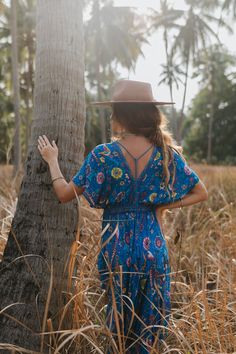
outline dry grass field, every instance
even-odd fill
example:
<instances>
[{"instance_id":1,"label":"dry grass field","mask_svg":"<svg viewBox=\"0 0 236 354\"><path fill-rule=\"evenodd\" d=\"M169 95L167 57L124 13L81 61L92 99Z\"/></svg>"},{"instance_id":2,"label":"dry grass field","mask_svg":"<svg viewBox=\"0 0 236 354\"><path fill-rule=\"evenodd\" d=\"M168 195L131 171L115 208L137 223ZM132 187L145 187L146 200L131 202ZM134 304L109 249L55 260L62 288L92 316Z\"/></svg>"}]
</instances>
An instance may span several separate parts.
<instances>
[{"instance_id":1,"label":"dry grass field","mask_svg":"<svg viewBox=\"0 0 236 354\"><path fill-rule=\"evenodd\" d=\"M164 232L168 245L171 264L171 285L172 315L170 321L170 333L165 341L158 348L153 348L152 353L215 354L236 353L236 167L192 165L208 189L209 197L207 201L180 210L176 208L167 213L164 223ZM100 288L96 270L96 255L101 229L100 225L101 211L89 208L85 199L81 197L81 226L71 252L71 276L75 266L77 276L73 278L74 287L71 291L74 308L74 329L63 333L53 333L49 318L47 331L51 332L51 353L63 353L62 349L66 341L71 341L76 338L77 348L77 353L106 353L108 342L115 346L114 340L104 327L105 301L103 292ZM11 166L1 166L0 171L0 250L2 254L11 222L15 209L20 181L12 181L10 176ZM123 353L122 349L117 348L115 353ZM178 229L180 237L176 237Z\"/></svg>"}]
</instances>

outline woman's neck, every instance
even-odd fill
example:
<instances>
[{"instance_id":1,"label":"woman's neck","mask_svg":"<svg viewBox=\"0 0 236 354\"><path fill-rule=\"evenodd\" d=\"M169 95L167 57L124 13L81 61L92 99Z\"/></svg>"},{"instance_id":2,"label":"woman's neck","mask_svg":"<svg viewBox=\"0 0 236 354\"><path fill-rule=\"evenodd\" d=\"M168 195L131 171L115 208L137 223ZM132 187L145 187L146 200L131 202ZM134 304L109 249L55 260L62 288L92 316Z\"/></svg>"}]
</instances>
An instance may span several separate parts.
<instances>
[{"instance_id":1,"label":"woman's neck","mask_svg":"<svg viewBox=\"0 0 236 354\"><path fill-rule=\"evenodd\" d=\"M128 144L134 145L135 144L146 143L150 143L150 140L146 137L145 136L131 133L126 133L128 134L120 135L118 138L118 140L122 140L122 142L124 142Z\"/></svg>"}]
</instances>

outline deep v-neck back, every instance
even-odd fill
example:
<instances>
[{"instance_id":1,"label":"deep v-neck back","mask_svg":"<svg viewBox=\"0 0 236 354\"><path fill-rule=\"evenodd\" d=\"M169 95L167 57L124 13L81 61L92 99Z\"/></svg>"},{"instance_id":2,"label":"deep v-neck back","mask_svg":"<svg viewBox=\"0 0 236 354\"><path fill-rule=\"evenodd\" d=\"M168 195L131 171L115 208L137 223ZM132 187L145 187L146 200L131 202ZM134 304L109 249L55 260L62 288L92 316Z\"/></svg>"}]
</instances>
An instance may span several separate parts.
<instances>
[{"instance_id":1,"label":"deep v-neck back","mask_svg":"<svg viewBox=\"0 0 236 354\"><path fill-rule=\"evenodd\" d=\"M148 168L151 164L152 163L155 151L155 145L152 145L145 150L140 156L136 157L133 156L129 151L122 143L117 140L115 142L118 148L120 155L124 162L126 167L127 167L128 173L129 174L131 179L135 181L138 181L144 174ZM143 169L139 175L140 176L137 176L138 160L146 154L152 147L153 149L151 156ZM134 177L130 167L130 166L125 156L124 155L122 150L120 146L122 146L132 158L134 160L135 166L135 175Z\"/></svg>"}]
</instances>

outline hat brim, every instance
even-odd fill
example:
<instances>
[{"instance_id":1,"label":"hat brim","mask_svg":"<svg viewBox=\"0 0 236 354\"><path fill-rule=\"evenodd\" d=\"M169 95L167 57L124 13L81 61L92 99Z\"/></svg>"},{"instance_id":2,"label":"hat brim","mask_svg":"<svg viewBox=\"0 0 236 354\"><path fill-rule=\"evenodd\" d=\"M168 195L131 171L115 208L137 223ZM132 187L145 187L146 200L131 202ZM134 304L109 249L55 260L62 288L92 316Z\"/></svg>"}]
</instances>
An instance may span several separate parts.
<instances>
[{"instance_id":1,"label":"hat brim","mask_svg":"<svg viewBox=\"0 0 236 354\"><path fill-rule=\"evenodd\" d=\"M170 105L175 104L175 102L171 102L153 101L98 101L96 102L92 102L88 104L91 105L97 105L106 106L110 106L115 103L131 103L144 104L148 104L163 105Z\"/></svg>"}]
</instances>

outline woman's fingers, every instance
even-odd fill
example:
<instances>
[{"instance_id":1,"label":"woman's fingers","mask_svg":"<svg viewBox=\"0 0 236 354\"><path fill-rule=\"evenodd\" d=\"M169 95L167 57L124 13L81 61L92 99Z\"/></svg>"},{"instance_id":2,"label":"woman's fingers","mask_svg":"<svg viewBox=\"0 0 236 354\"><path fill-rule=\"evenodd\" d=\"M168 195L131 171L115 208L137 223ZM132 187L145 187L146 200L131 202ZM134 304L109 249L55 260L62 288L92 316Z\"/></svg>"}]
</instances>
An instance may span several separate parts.
<instances>
[{"instance_id":1,"label":"woman's fingers","mask_svg":"<svg viewBox=\"0 0 236 354\"><path fill-rule=\"evenodd\" d=\"M41 143L41 144L45 145L50 144L50 143L47 137L45 136L47 135L42 135L44 136L39 136L39 140Z\"/></svg>"},{"instance_id":2,"label":"woman's fingers","mask_svg":"<svg viewBox=\"0 0 236 354\"><path fill-rule=\"evenodd\" d=\"M39 140L38 141L38 146L42 149L45 145Z\"/></svg>"},{"instance_id":3,"label":"woman's fingers","mask_svg":"<svg viewBox=\"0 0 236 354\"><path fill-rule=\"evenodd\" d=\"M50 145L51 147L51 144L46 135L42 135L44 136L39 136L38 141L39 142L41 146L46 146Z\"/></svg>"},{"instance_id":4,"label":"woman's fingers","mask_svg":"<svg viewBox=\"0 0 236 354\"><path fill-rule=\"evenodd\" d=\"M47 143L45 144L50 144L51 146L51 144L46 135L43 135L44 141Z\"/></svg>"},{"instance_id":5,"label":"woman's fingers","mask_svg":"<svg viewBox=\"0 0 236 354\"><path fill-rule=\"evenodd\" d=\"M38 137L38 149L40 153L44 160L48 163L50 163L50 161L56 159L54 158L58 158L58 149L54 139L51 144L50 142L46 135L43 135Z\"/></svg>"},{"instance_id":6,"label":"woman's fingers","mask_svg":"<svg viewBox=\"0 0 236 354\"><path fill-rule=\"evenodd\" d=\"M41 147L42 146L46 146L46 143L42 136L39 136L38 141Z\"/></svg>"},{"instance_id":7,"label":"woman's fingers","mask_svg":"<svg viewBox=\"0 0 236 354\"><path fill-rule=\"evenodd\" d=\"M50 154L53 153L53 154L58 153L58 149L56 144L54 140L52 141L52 145L46 135L43 135L38 137L38 148L40 152L40 153L44 153L44 156L46 152ZM45 151L44 148L47 148Z\"/></svg>"}]
</instances>

